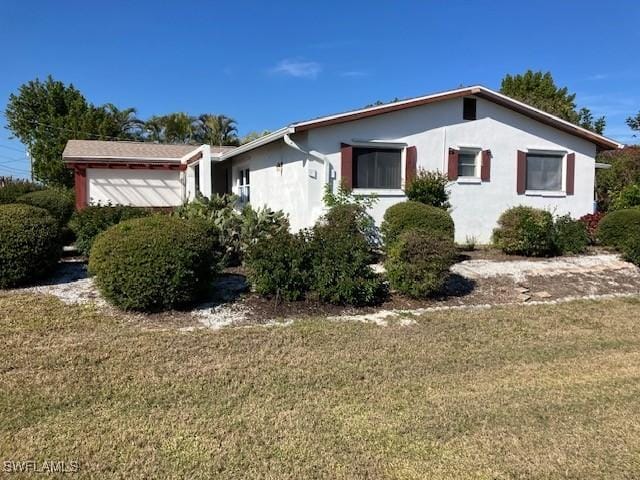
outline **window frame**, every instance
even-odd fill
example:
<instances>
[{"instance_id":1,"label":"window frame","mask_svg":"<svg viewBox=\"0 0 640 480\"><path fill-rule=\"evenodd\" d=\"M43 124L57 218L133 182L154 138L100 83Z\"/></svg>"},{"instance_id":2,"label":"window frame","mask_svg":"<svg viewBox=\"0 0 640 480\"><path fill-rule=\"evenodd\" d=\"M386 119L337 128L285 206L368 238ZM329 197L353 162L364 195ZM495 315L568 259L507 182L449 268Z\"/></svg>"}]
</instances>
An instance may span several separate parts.
<instances>
[{"instance_id":1,"label":"window frame","mask_svg":"<svg viewBox=\"0 0 640 480\"><path fill-rule=\"evenodd\" d=\"M527 149L525 152L525 195L534 196L566 196L567 170L567 158L568 152L563 150L547 150ZM560 189L533 189L529 187L529 156L548 157L556 157L560 159L560 166L561 170L560 181Z\"/></svg>"},{"instance_id":2,"label":"window frame","mask_svg":"<svg viewBox=\"0 0 640 480\"><path fill-rule=\"evenodd\" d=\"M381 143L380 145L369 143L360 143L351 144L352 150L352 173L353 189L354 193L364 195L369 194L398 195L404 195L404 185L406 174L406 144L399 145L395 145L391 143ZM395 151L399 152L400 172L399 185L392 187L374 187L358 186L357 179L357 150L376 150Z\"/></svg>"},{"instance_id":3,"label":"window frame","mask_svg":"<svg viewBox=\"0 0 640 480\"><path fill-rule=\"evenodd\" d=\"M458 149L458 179L463 181L467 180L471 180L475 181L480 180L480 173L481 164L482 148L478 147L468 146L460 146ZM474 176L465 176L460 174L461 171L460 166L460 158L464 154L474 154Z\"/></svg>"},{"instance_id":4,"label":"window frame","mask_svg":"<svg viewBox=\"0 0 640 480\"><path fill-rule=\"evenodd\" d=\"M246 166L242 166L237 170L236 187L238 198L239 203L244 204L250 203L251 195L250 193L251 189L250 184L251 176L250 171L250 167Z\"/></svg>"}]
</instances>

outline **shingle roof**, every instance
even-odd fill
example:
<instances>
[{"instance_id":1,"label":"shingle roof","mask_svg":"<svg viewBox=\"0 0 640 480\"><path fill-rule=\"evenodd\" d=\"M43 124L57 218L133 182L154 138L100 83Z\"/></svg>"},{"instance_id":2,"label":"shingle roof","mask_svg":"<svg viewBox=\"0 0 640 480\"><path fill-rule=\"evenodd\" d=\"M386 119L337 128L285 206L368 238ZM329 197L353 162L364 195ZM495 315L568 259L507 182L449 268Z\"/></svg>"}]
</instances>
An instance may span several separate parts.
<instances>
[{"instance_id":1,"label":"shingle roof","mask_svg":"<svg viewBox=\"0 0 640 480\"><path fill-rule=\"evenodd\" d=\"M85 140L69 140L63 152L63 159L68 160L89 158L130 159L165 160L179 160L186 155L200 147L196 145L174 145L143 142L109 141Z\"/></svg>"}]
</instances>

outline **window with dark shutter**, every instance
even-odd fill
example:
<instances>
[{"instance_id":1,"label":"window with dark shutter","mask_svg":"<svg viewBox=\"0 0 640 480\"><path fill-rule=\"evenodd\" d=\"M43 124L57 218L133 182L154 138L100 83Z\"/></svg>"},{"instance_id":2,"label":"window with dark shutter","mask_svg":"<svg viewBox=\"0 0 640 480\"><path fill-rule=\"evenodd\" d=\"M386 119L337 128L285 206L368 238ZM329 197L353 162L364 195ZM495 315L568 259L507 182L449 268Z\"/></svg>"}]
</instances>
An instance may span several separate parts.
<instances>
[{"instance_id":1,"label":"window with dark shutter","mask_svg":"<svg viewBox=\"0 0 640 480\"><path fill-rule=\"evenodd\" d=\"M401 189L401 150L397 149L353 147L353 188L388 189Z\"/></svg>"},{"instance_id":2,"label":"window with dark shutter","mask_svg":"<svg viewBox=\"0 0 640 480\"><path fill-rule=\"evenodd\" d=\"M463 100L463 120L476 120L476 98L466 97Z\"/></svg>"}]
</instances>

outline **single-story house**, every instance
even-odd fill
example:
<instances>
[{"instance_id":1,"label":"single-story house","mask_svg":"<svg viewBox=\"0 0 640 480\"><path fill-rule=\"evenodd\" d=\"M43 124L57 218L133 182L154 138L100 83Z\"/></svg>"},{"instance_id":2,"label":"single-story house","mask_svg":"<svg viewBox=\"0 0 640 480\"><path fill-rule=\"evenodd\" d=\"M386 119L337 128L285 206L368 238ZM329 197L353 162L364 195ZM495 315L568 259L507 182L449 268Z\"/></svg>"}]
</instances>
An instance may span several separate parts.
<instances>
[{"instance_id":1,"label":"single-story house","mask_svg":"<svg viewBox=\"0 0 640 480\"><path fill-rule=\"evenodd\" d=\"M76 189L79 208L91 202L107 202L146 206L173 206L192 199L198 189L203 195L233 193L256 207L265 206L287 213L294 230L311 226L326 211L322 199L325 185L335 190L341 178L357 194L375 194L378 199L370 212L379 224L388 206L406 200L404 189L420 168L442 171L448 175L452 218L456 227L456 240L462 242L471 237L482 244L488 242L499 215L510 206L527 205L577 217L593 212L596 152L623 147L617 142L580 127L482 86L474 86L294 123L239 147L194 146L123 142L69 141L63 159L76 171Z\"/></svg>"}]
</instances>

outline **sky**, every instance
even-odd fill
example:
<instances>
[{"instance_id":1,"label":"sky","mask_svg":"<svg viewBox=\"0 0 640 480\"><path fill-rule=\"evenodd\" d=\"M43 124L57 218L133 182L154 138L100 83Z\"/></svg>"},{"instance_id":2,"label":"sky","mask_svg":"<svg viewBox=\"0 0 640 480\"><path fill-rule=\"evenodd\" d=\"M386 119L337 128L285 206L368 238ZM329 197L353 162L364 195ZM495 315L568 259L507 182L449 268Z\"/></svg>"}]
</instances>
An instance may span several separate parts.
<instances>
[{"instance_id":1,"label":"sky","mask_svg":"<svg viewBox=\"0 0 640 480\"><path fill-rule=\"evenodd\" d=\"M557 84L577 93L576 102L607 118L606 135L626 143L637 143L624 119L640 110L640 68L638 60L640 4L637 0L601 1L586 0L490 1L345 1L325 0L313 2L237 1L232 2L139 0L133 1L0 0L0 43L3 47L0 73L0 175L28 176L29 165L24 148L5 127L4 112L9 95L25 82L51 74L55 79L74 84L92 104L115 103L119 108L135 107L140 118L177 111L226 114L237 120L240 135L252 131L273 130L292 122L361 107L377 100L387 101L477 84L498 90L504 74L522 73L528 69L551 71Z\"/></svg>"}]
</instances>

